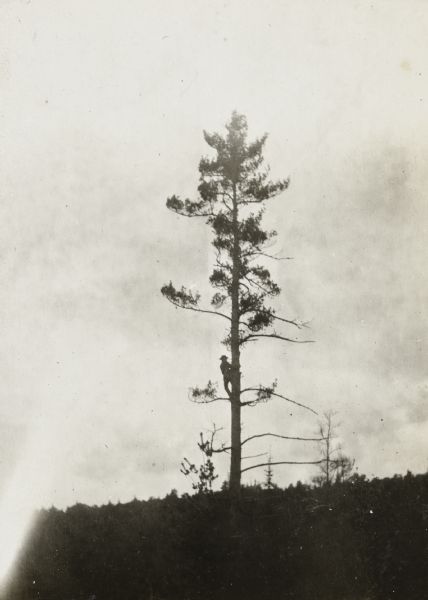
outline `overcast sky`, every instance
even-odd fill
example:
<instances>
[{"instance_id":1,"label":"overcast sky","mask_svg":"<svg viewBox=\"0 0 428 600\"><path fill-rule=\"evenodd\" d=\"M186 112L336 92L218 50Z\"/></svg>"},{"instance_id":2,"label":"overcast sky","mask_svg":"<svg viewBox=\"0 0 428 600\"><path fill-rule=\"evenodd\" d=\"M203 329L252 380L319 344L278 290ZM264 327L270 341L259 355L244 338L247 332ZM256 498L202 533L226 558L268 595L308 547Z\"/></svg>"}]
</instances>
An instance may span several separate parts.
<instances>
[{"instance_id":1,"label":"overcast sky","mask_svg":"<svg viewBox=\"0 0 428 600\"><path fill-rule=\"evenodd\" d=\"M344 451L355 458L359 470L371 477L425 471L428 465L427 294L427 202L428 6L424 1L231 1L1 0L0 5L0 230L0 488L36 505L117 502L191 489L178 468L183 455L198 459L197 436L215 421L228 441L228 406L195 407L187 399L188 387L218 379L223 323L218 319L177 311L160 296L160 286L170 280L206 291L212 257L209 231L202 221L187 220L167 212L164 201L169 194L195 195L199 157L208 151L201 131L221 131L234 108L247 115L251 137L269 133L265 154L274 178L290 176L290 189L270 204L265 221L279 231L275 250L294 259L274 264L272 270L283 291L278 307L284 315L310 321L308 335L316 344L292 346L271 340L254 345L242 358L245 382L268 384L277 376L281 392L320 411L335 410ZM287 435L313 435L317 417L277 400L244 413L245 434L266 430ZM274 461L318 458L316 445L296 443L254 445L254 451L271 450ZM309 481L315 468L276 467L275 482ZM220 482L227 477L227 464L219 460ZM253 472L245 481L264 478L263 470Z\"/></svg>"}]
</instances>

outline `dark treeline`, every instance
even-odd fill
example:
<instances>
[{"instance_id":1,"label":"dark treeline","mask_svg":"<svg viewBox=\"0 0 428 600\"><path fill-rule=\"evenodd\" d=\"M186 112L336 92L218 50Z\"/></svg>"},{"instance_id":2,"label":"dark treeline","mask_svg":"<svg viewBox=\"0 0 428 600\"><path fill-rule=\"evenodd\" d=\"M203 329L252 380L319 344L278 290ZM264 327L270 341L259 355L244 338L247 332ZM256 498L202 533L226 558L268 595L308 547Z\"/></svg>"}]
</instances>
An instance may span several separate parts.
<instances>
[{"instance_id":1,"label":"dark treeline","mask_svg":"<svg viewBox=\"0 0 428 600\"><path fill-rule=\"evenodd\" d=\"M241 600L422 600L428 595L428 475L408 475L368 481L364 476L354 475L349 481L315 489L299 483L286 489L263 489L258 486L244 488L240 512L231 524L228 491L179 497L173 492L164 498L95 507L79 504L62 511L53 508L40 512L37 524L20 555L7 596L8 600L40 599L45 600L221 600L228 599Z\"/></svg>"}]
</instances>

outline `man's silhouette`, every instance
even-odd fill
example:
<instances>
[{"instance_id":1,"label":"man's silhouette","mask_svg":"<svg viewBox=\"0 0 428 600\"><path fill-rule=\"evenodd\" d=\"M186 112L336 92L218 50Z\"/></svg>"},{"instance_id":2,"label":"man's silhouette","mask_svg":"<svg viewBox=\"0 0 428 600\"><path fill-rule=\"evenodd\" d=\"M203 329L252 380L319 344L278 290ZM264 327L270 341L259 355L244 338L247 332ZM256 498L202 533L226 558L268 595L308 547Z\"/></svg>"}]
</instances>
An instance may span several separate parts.
<instances>
[{"instance_id":1,"label":"man's silhouette","mask_svg":"<svg viewBox=\"0 0 428 600\"><path fill-rule=\"evenodd\" d=\"M229 396L231 395L231 391L230 387L231 383L231 365L228 361L228 359L226 355L222 355L220 358L221 362L220 367L223 377L224 387L226 391Z\"/></svg>"}]
</instances>

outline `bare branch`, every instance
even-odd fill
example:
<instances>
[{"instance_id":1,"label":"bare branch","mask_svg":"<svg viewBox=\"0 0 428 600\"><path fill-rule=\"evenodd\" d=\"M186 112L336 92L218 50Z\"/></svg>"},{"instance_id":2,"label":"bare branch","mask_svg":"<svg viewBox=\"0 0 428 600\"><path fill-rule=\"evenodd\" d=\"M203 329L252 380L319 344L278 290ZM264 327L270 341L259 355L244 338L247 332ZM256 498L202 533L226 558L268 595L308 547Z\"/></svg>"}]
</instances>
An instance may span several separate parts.
<instances>
[{"instance_id":1,"label":"bare branch","mask_svg":"<svg viewBox=\"0 0 428 600\"><path fill-rule=\"evenodd\" d=\"M298 340L285 337L275 333L269 334L256 334L254 333L242 338L240 342L241 344L256 338L272 338L294 343L301 344L312 343L316 342L313 340Z\"/></svg>"},{"instance_id":2,"label":"bare branch","mask_svg":"<svg viewBox=\"0 0 428 600\"><path fill-rule=\"evenodd\" d=\"M276 314L272 314L273 318L276 320L290 324L295 326L299 329L306 328L308 327L308 321L304 322L298 320L292 319L287 319L276 315Z\"/></svg>"},{"instance_id":3,"label":"bare branch","mask_svg":"<svg viewBox=\"0 0 428 600\"><path fill-rule=\"evenodd\" d=\"M274 396L282 399L288 402L308 410L314 414L318 416L318 413L313 409L303 404L277 393L272 390L270 393L271 396ZM248 392L259 392L261 388L243 388L245 389L241 390L241 394ZM266 388L270 390L272 388ZM242 403L245 404L250 404L248 403Z\"/></svg>"},{"instance_id":4,"label":"bare branch","mask_svg":"<svg viewBox=\"0 0 428 600\"><path fill-rule=\"evenodd\" d=\"M232 450L231 446L224 446L222 445L221 447L216 449L214 448L212 448L212 452L215 453L224 453L222 452L230 453L228 452Z\"/></svg>"},{"instance_id":5,"label":"bare branch","mask_svg":"<svg viewBox=\"0 0 428 600\"><path fill-rule=\"evenodd\" d=\"M269 454L268 452L258 454L249 456L242 456L241 459L242 460L256 458L261 456L265 456Z\"/></svg>"},{"instance_id":6,"label":"bare branch","mask_svg":"<svg viewBox=\"0 0 428 600\"><path fill-rule=\"evenodd\" d=\"M286 401L308 410L314 414L318 416L318 413L313 409L309 407L308 406L293 400L289 399L289 398L275 392L271 394L276 397L280 398Z\"/></svg>"},{"instance_id":7,"label":"bare branch","mask_svg":"<svg viewBox=\"0 0 428 600\"><path fill-rule=\"evenodd\" d=\"M262 256L271 259L280 261L283 260L294 260L294 257L285 257L275 256L265 252L261 251L256 251L258 252L249 252L244 255L251 257Z\"/></svg>"},{"instance_id":8,"label":"bare branch","mask_svg":"<svg viewBox=\"0 0 428 600\"><path fill-rule=\"evenodd\" d=\"M245 443L254 439L269 436L282 439L293 440L304 441L319 442L324 440L324 438L308 438L292 436L287 436L271 433L265 433L261 434L258 434L251 436L247 438L241 442L241 446L245 444Z\"/></svg>"},{"instance_id":9,"label":"bare branch","mask_svg":"<svg viewBox=\"0 0 428 600\"><path fill-rule=\"evenodd\" d=\"M241 474L245 472L253 469L267 466L272 465L270 466L279 465L312 465L321 464L325 460L319 460L317 461L282 461L262 463L255 465L250 466L243 469L241 469Z\"/></svg>"},{"instance_id":10,"label":"bare branch","mask_svg":"<svg viewBox=\"0 0 428 600\"><path fill-rule=\"evenodd\" d=\"M206 456L211 457L213 453L220 453L227 452L231 450L231 446L225 446L225 444L221 444L220 448L214 448L215 437L220 430L221 432L223 428L217 428L214 422L213 429L208 431L211 434L209 439L204 439L202 431L200 434L200 442L198 442L198 446L200 449Z\"/></svg>"}]
</instances>

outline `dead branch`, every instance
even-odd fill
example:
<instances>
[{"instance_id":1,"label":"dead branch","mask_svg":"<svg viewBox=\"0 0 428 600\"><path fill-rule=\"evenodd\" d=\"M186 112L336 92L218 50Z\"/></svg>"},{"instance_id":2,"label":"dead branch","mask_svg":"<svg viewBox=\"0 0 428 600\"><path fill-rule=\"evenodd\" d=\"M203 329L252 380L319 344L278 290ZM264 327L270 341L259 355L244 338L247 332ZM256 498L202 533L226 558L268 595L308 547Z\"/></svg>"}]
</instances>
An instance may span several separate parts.
<instances>
[{"instance_id":1,"label":"dead branch","mask_svg":"<svg viewBox=\"0 0 428 600\"><path fill-rule=\"evenodd\" d=\"M262 333L257 334L253 333L241 339L240 342L241 344L254 339L259 338L274 338L293 343L301 344L312 343L316 342L313 340L300 340L288 338L275 333L269 334L260 334Z\"/></svg>"},{"instance_id":2,"label":"dead branch","mask_svg":"<svg viewBox=\"0 0 428 600\"><path fill-rule=\"evenodd\" d=\"M277 314L272 314L273 318L282 322L296 326L298 329L307 328L309 327L308 323L310 322L306 321L305 322L293 319L288 319L275 315Z\"/></svg>"},{"instance_id":3,"label":"dead branch","mask_svg":"<svg viewBox=\"0 0 428 600\"><path fill-rule=\"evenodd\" d=\"M269 454L268 452L258 454L249 456L242 456L241 459L242 460L256 458L261 456L265 456Z\"/></svg>"},{"instance_id":4,"label":"dead branch","mask_svg":"<svg viewBox=\"0 0 428 600\"><path fill-rule=\"evenodd\" d=\"M308 410L314 414L318 416L318 413L313 409L303 404L288 398L271 390L271 388L267 388L268 391L270 391L270 396L274 396L282 399L288 402ZM261 388L244 388L241 392L241 394L248 392L259 392ZM261 401L255 400L241 403L243 406L247 405L256 404Z\"/></svg>"},{"instance_id":5,"label":"dead branch","mask_svg":"<svg viewBox=\"0 0 428 600\"><path fill-rule=\"evenodd\" d=\"M210 436L207 440L201 431L200 436L200 442L198 442L198 446L205 455L209 457L214 453L220 453L227 452L232 449L230 446L226 446L223 444L218 448L214 448L215 437L217 433L223 430L223 428L217 428L214 422L213 425L213 429L209 430Z\"/></svg>"},{"instance_id":6,"label":"dead branch","mask_svg":"<svg viewBox=\"0 0 428 600\"><path fill-rule=\"evenodd\" d=\"M281 465L313 465L320 464L326 461L322 459L317 461L282 461L262 463L241 469L241 474L245 472L253 469L267 466L272 465L270 466Z\"/></svg>"},{"instance_id":7,"label":"dead branch","mask_svg":"<svg viewBox=\"0 0 428 600\"><path fill-rule=\"evenodd\" d=\"M294 436L286 436L278 434L272 433L266 432L268 433L256 434L247 438L241 442L241 446L247 442L259 438L268 436L278 438L289 440L306 441L315 442L319 442L324 440L324 438L309 438Z\"/></svg>"},{"instance_id":8,"label":"dead branch","mask_svg":"<svg viewBox=\"0 0 428 600\"><path fill-rule=\"evenodd\" d=\"M292 257L284 257L272 255L268 253L261 251L256 251L258 252L246 253L245 256L255 257L256 256L262 256L271 259L280 261L283 260L294 260L294 258Z\"/></svg>"}]
</instances>

